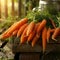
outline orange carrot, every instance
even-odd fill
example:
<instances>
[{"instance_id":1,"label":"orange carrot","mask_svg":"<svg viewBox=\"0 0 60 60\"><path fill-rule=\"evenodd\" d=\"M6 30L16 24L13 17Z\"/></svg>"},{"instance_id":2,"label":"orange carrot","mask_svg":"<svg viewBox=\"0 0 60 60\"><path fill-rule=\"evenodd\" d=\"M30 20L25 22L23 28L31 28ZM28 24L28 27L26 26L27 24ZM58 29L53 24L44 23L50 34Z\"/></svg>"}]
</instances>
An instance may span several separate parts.
<instances>
[{"instance_id":1,"label":"orange carrot","mask_svg":"<svg viewBox=\"0 0 60 60\"><path fill-rule=\"evenodd\" d=\"M56 26L53 20L50 18L50 21L53 27L56 28Z\"/></svg>"},{"instance_id":2,"label":"orange carrot","mask_svg":"<svg viewBox=\"0 0 60 60\"><path fill-rule=\"evenodd\" d=\"M37 29L40 23L40 22L36 24L34 29L30 34L28 37L28 40L26 41L30 42L33 38L35 35Z\"/></svg>"},{"instance_id":3,"label":"orange carrot","mask_svg":"<svg viewBox=\"0 0 60 60\"><path fill-rule=\"evenodd\" d=\"M29 35L34 29L35 24L33 20L29 25L27 30L27 34L26 32L27 36L29 36Z\"/></svg>"},{"instance_id":4,"label":"orange carrot","mask_svg":"<svg viewBox=\"0 0 60 60\"><path fill-rule=\"evenodd\" d=\"M15 30L19 28L24 24L28 22L28 20L29 19L26 18L22 19L16 23L16 24L11 30L10 29L8 33L11 33Z\"/></svg>"},{"instance_id":5,"label":"orange carrot","mask_svg":"<svg viewBox=\"0 0 60 60\"><path fill-rule=\"evenodd\" d=\"M28 24L27 23L22 26L21 27L18 31L17 36L18 37L21 35Z\"/></svg>"},{"instance_id":6,"label":"orange carrot","mask_svg":"<svg viewBox=\"0 0 60 60\"><path fill-rule=\"evenodd\" d=\"M32 46L33 48L40 37L40 34L36 34L33 39L32 42Z\"/></svg>"},{"instance_id":7,"label":"orange carrot","mask_svg":"<svg viewBox=\"0 0 60 60\"><path fill-rule=\"evenodd\" d=\"M14 24L1 34L1 38L2 40L4 36L5 37L9 30L13 28L12 27L17 23L14 23ZM9 35L9 34L8 33L8 35Z\"/></svg>"},{"instance_id":8,"label":"orange carrot","mask_svg":"<svg viewBox=\"0 0 60 60\"><path fill-rule=\"evenodd\" d=\"M55 30L56 29L51 29L50 31L52 34Z\"/></svg>"},{"instance_id":9,"label":"orange carrot","mask_svg":"<svg viewBox=\"0 0 60 60\"><path fill-rule=\"evenodd\" d=\"M41 33L39 32L44 28L46 24L46 20L44 19L40 24L37 30L37 33Z\"/></svg>"},{"instance_id":10,"label":"orange carrot","mask_svg":"<svg viewBox=\"0 0 60 60\"><path fill-rule=\"evenodd\" d=\"M51 30L51 28L48 28L47 33L47 42L49 42Z\"/></svg>"},{"instance_id":11,"label":"orange carrot","mask_svg":"<svg viewBox=\"0 0 60 60\"><path fill-rule=\"evenodd\" d=\"M22 44L26 42L27 38L26 34L28 27L28 25L23 32L21 36L20 43Z\"/></svg>"},{"instance_id":12,"label":"orange carrot","mask_svg":"<svg viewBox=\"0 0 60 60\"><path fill-rule=\"evenodd\" d=\"M12 34L7 34L3 36L1 34L0 38L3 39L9 38L11 35Z\"/></svg>"},{"instance_id":13,"label":"orange carrot","mask_svg":"<svg viewBox=\"0 0 60 60\"><path fill-rule=\"evenodd\" d=\"M42 32L42 40L43 52L44 53L46 49L47 39L47 28L45 26Z\"/></svg>"},{"instance_id":14,"label":"orange carrot","mask_svg":"<svg viewBox=\"0 0 60 60\"><path fill-rule=\"evenodd\" d=\"M19 30L15 30L12 35L12 36L16 36L18 31Z\"/></svg>"},{"instance_id":15,"label":"orange carrot","mask_svg":"<svg viewBox=\"0 0 60 60\"><path fill-rule=\"evenodd\" d=\"M14 24L1 34L0 39L4 39L6 35L6 38L11 35L13 34L8 34L9 30L13 28L12 27L17 23L14 23Z\"/></svg>"},{"instance_id":16,"label":"orange carrot","mask_svg":"<svg viewBox=\"0 0 60 60\"><path fill-rule=\"evenodd\" d=\"M30 42L33 38L35 34L35 29L33 32L32 31L28 37L27 41Z\"/></svg>"},{"instance_id":17,"label":"orange carrot","mask_svg":"<svg viewBox=\"0 0 60 60\"><path fill-rule=\"evenodd\" d=\"M36 31L37 34L37 29L38 29L41 23L42 22L39 22L35 25L37 26Z\"/></svg>"},{"instance_id":18,"label":"orange carrot","mask_svg":"<svg viewBox=\"0 0 60 60\"><path fill-rule=\"evenodd\" d=\"M24 24L28 22L28 20L29 19L25 18L23 19L22 19L19 21L15 23L8 29L3 33L2 34L3 37L5 34L9 34L7 35L14 33L12 32L19 28Z\"/></svg>"},{"instance_id":19,"label":"orange carrot","mask_svg":"<svg viewBox=\"0 0 60 60\"><path fill-rule=\"evenodd\" d=\"M52 36L52 39L56 41L57 41L56 38L59 34L60 30L60 28L56 28Z\"/></svg>"}]
</instances>

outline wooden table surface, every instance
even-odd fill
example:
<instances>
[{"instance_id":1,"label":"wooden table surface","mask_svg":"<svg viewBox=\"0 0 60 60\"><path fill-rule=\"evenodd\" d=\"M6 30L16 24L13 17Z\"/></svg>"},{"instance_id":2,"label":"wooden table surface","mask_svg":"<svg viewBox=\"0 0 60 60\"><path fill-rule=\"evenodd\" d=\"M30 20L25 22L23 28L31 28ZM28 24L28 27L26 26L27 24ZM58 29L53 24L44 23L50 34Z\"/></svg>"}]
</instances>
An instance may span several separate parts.
<instances>
[{"instance_id":1,"label":"wooden table surface","mask_svg":"<svg viewBox=\"0 0 60 60\"><path fill-rule=\"evenodd\" d=\"M15 53L15 52L41 52L42 51L42 44L41 44L41 39L40 42L35 45L33 48L32 46L29 44L28 43L22 44L19 43L19 39L17 39L17 40L15 39L13 45L12 45L12 50ZM52 40L51 38L49 43L47 43L47 47L46 50L48 53L49 51L57 51L60 52L60 36L57 38L57 42ZM15 41L16 40L16 41Z\"/></svg>"}]
</instances>

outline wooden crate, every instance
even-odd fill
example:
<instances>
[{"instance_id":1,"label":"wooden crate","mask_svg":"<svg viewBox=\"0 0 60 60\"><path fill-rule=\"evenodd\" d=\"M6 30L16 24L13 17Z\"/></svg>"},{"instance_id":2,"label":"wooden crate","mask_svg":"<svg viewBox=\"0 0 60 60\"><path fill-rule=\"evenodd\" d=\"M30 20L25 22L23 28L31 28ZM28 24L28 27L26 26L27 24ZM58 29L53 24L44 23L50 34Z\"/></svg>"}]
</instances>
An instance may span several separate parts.
<instances>
[{"instance_id":1,"label":"wooden crate","mask_svg":"<svg viewBox=\"0 0 60 60\"><path fill-rule=\"evenodd\" d=\"M33 48L30 44L24 43L26 44L20 44L19 38L17 39L15 39L13 45L12 44L12 49L13 53L20 52L42 52L42 46L41 41L40 39L39 43L37 43ZM57 39L57 42L56 42L51 39L50 40L49 44L48 42L47 45L46 52L53 51L54 52L55 51L60 52L60 35Z\"/></svg>"},{"instance_id":2,"label":"wooden crate","mask_svg":"<svg viewBox=\"0 0 60 60\"><path fill-rule=\"evenodd\" d=\"M38 42L40 43L38 43L33 47L29 44L26 43L21 45L19 42L19 38L15 39L13 45L12 46L12 50L14 54L19 53L20 54L18 58L20 59L18 60L47 60L45 59L49 60L50 58L50 60L54 59L55 60L56 59L55 56L52 55L56 55L54 53L56 53L56 54L59 53L60 54L60 37L58 37L57 40L57 42L56 42L51 39L50 38L50 42L47 44L46 53L44 54L42 54L42 47L41 40ZM56 56L60 57L60 55L58 55ZM60 59L60 58L59 58L59 59Z\"/></svg>"}]
</instances>

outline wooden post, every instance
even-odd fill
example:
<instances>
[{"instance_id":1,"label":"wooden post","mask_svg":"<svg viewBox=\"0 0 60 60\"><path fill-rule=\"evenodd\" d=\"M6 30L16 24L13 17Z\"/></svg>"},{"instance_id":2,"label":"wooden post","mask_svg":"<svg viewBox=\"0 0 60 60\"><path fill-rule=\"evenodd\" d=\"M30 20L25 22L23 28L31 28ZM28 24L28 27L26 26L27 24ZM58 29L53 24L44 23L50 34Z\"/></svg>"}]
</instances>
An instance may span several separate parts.
<instances>
[{"instance_id":1,"label":"wooden post","mask_svg":"<svg viewBox=\"0 0 60 60\"><path fill-rule=\"evenodd\" d=\"M8 6L7 3L8 5L8 0L5 0L5 18L9 17L8 16Z\"/></svg>"},{"instance_id":2,"label":"wooden post","mask_svg":"<svg viewBox=\"0 0 60 60\"><path fill-rule=\"evenodd\" d=\"M0 19L1 17L1 0L0 1Z\"/></svg>"},{"instance_id":3,"label":"wooden post","mask_svg":"<svg viewBox=\"0 0 60 60\"><path fill-rule=\"evenodd\" d=\"M29 0L29 3L28 10L32 10L33 4L32 6L32 2L33 1Z\"/></svg>"},{"instance_id":4,"label":"wooden post","mask_svg":"<svg viewBox=\"0 0 60 60\"><path fill-rule=\"evenodd\" d=\"M21 10L21 14L22 18L25 17L26 13L26 8L25 3L26 5L26 0L24 0L22 1L21 0L21 5L22 3L21 8L22 6ZM23 2L24 1L24 4Z\"/></svg>"},{"instance_id":5,"label":"wooden post","mask_svg":"<svg viewBox=\"0 0 60 60\"><path fill-rule=\"evenodd\" d=\"M14 0L12 0L12 16L16 15L15 14L14 4Z\"/></svg>"},{"instance_id":6,"label":"wooden post","mask_svg":"<svg viewBox=\"0 0 60 60\"><path fill-rule=\"evenodd\" d=\"M21 0L18 0L18 17L21 17Z\"/></svg>"}]
</instances>

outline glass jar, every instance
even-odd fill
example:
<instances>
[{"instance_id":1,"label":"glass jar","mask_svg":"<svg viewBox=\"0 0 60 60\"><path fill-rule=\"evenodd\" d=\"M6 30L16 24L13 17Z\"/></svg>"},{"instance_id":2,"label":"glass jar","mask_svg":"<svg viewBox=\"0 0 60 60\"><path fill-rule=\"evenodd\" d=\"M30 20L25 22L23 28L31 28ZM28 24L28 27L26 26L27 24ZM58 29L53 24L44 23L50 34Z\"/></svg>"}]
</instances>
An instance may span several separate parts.
<instances>
[{"instance_id":1,"label":"glass jar","mask_svg":"<svg viewBox=\"0 0 60 60\"><path fill-rule=\"evenodd\" d=\"M58 14L59 11L60 13L60 0L40 0L39 3L39 8L42 10L48 10L50 14L54 14L54 15Z\"/></svg>"}]
</instances>

